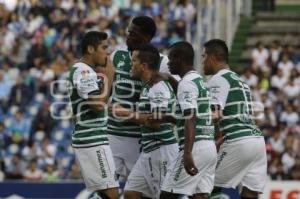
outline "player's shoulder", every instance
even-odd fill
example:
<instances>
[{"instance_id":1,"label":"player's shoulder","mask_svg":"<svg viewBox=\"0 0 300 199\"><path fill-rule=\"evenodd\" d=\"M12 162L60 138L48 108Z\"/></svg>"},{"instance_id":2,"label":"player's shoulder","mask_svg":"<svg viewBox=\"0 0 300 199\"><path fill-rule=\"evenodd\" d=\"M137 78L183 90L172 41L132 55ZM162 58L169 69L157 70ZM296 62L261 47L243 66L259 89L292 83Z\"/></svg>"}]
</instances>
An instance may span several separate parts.
<instances>
[{"instance_id":1,"label":"player's shoulder","mask_svg":"<svg viewBox=\"0 0 300 199\"><path fill-rule=\"evenodd\" d=\"M233 72L227 69L223 69L221 70L215 74L210 77L208 81L208 84L219 83L226 81L226 78L225 77L229 75L234 74Z\"/></svg>"},{"instance_id":2,"label":"player's shoulder","mask_svg":"<svg viewBox=\"0 0 300 199\"><path fill-rule=\"evenodd\" d=\"M82 75L91 75L97 73L92 69L93 68L85 63L81 62L76 62L71 69L73 69L73 76L74 78L81 74Z\"/></svg>"},{"instance_id":3,"label":"player's shoulder","mask_svg":"<svg viewBox=\"0 0 300 199\"><path fill-rule=\"evenodd\" d=\"M89 70L92 68L90 66L85 63L81 62L77 62L75 63L74 63L72 67L75 68L77 69L75 70Z\"/></svg>"},{"instance_id":4,"label":"player's shoulder","mask_svg":"<svg viewBox=\"0 0 300 199\"><path fill-rule=\"evenodd\" d=\"M186 90L190 90L197 89L197 84L196 86L195 80L199 79L200 77L202 80L202 76L198 73L199 72L193 71L188 74L187 74L179 81L178 86L178 91L180 92Z\"/></svg>"},{"instance_id":5,"label":"player's shoulder","mask_svg":"<svg viewBox=\"0 0 300 199\"><path fill-rule=\"evenodd\" d=\"M150 96L151 94L152 93L160 93L160 95L165 96L171 96L171 87L169 87L168 82L163 80L164 81L160 81L154 84L149 90Z\"/></svg>"},{"instance_id":6,"label":"player's shoulder","mask_svg":"<svg viewBox=\"0 0 300 199\"><path fill-rule=\"evenodd\" d=\"M151 88L151 90L160 91L168 91L169 89L168 90L168 86L167 84L169 83L164 80L161 81L160 81L154 84Z\"/></svg>"},{"instance_id":7,"label":"player's shoulder","mask_svg":"<svg viewBox=\"0 0 300 199\"><path fill-rule=\"evenodd\" d=\"M199 79L203 79L203 77L196 71L191 71L189 72L185 75L184 76L181 80L180 82L183 83L193 82L193 80L201 78Z\"/></svg>"}]
</instances>

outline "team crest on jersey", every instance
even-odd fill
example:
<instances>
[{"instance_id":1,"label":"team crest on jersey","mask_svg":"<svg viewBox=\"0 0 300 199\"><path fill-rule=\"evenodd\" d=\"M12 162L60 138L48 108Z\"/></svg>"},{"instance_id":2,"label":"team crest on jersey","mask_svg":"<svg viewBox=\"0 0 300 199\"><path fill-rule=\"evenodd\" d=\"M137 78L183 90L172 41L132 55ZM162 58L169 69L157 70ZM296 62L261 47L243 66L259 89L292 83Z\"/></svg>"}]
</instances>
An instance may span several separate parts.
<instances>
[{"instance_id":1,"label":"team crest on jersey","mask_svg":"<svg viewBox=\"0 0 300 199\"><path fill-rule=\"evenodd\" d=\"M117 68L119 68L125 65L125 62L124 61L121 61L117 64Z\"/></svg>"},{"instance_id":2,"label":"team crest on jersey","mask_svg":"<svg viewBox=\"0 0 300 199\"><path fill-rule=\"evenodd\" d=\"M163 93L161 92L157 92L153 95L155 95L153 99L154 102L157 103L162 103L163 101Z\"/></svg>"},{"instance_id":3,"label":"team crest on jersey","mask_svg":"<svg viewBox=\"0 0 300 199\"><path fill-rule=\"evenodd\" d=\"M183 95L184 102L185 101L189 103L193 102L192 101L192 93L190 92L184 92Z\"/></svg>"},{"instance_id":4,"label":"team crest on jersey","mask_svg":"<svg viewBox=\"0 0 300 199\"><path fill-rule=\"evenodd\" d=\"M147 96L149 92L148 89L143 89L142 92L141 96L142 95L143 96Z\"/></svg>"}]
</instances>

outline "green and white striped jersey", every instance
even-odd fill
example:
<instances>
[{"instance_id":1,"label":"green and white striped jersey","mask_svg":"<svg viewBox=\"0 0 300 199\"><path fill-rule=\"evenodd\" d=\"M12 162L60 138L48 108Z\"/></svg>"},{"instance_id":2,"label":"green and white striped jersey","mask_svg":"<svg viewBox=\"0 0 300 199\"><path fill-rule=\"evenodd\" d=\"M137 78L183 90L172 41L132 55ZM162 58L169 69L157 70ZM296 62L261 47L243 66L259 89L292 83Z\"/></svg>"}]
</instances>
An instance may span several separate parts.
<instances>
[{"instance_id":1,"label":"green and white striped jersey","mask_svg":"<svg viewBox=\"0 0 300 199\"><path fill-rule=\"evenodd\" d=\"M185 75L179 83L178 88L177 95L178 101L180 108L181 113L177 121L177 130L179 141L180 149L184 149L185 137L185 118L190 117L192 112L196 110L196 121L195 142L202 140L214 140L214 126L212 120L210 106L210 97L209 92L203 85L203 80L202 76L195 71L190 71Z\"/></svg>"},{"instance_id":2,"label":"green and white striped jersey","mask_svg":"<svg viewBox=\"0 0 300 199\"><path fill-rule=\"evenodd\" d=\"M167 81L161 81L153 85L145 84L142 89L138 109L138 113L157 113L158 116L160 113L171 114L175 116L176 101L176 97L174 92L169 82ZM176 143L177 141L173 132L173 126L170 122L161 124L159 129L154 129L148 128L144 126L141 126L142 138L142 148L145 153L149 152L154 150L158 148L162 145L167 145Z\"/></svg>"},{"instance_id":3,"label":"green and white striped jersey","mask_svg":"<svg viewBox=\"0 0 300 199\"><path fill-rule=\"evenodd\" d=\"M130 73L131 71L131 56L129 51L125 50L117 50L112 54L111 58L116 70L113 87L112 98L111 97L112 103L118 103L124 107L132 110L136 110L136 106L139 100L140 94L142 88L142 84L141 80L132 77ZM121 119L113 117L110 113L108 120L108 133L112 135L141 138L141 129L139 125L135 123L129 121L125 121ZM168 70L167 64L168 60L166 56L161 55L160 72L167 72Z\"/></svg>"},{"instance_id":4,"label":"green and white striped jersey","mask_svg":"<svg viewBox=\"0 0 300 199\"><path fill-rule=\"evenodd\" d=\"M74 130L72 134L72 147L88 147L100 145L108 144L107 131L107 108L102 112L94 112L90 107L87 100L89 96L96 95L100 94L100 92L103 86L103 76L98 76L94 70L89 66L84 63L80 62L73 65L69 72L68 83L68 91L70 100L72 104L72 108L75 126Z\"/></svg>"},{"instance_id":5,"label":"green and white striped jersey","mask_svg":"<svg viewBox=\"0 0 300 199\"><path fill-rule=\"evenodd\" d=\"M223 69L216 74L208 81L207 86L209 89L212 96L212 104L219 104L223 112L223 116L219 122L219 126L220 130L224 133L226 139L230 140L239 139L249 136L262 136L262 132L258 128L255 123L254 118L253 104L250 87L235 73L227 69Z\"/></svg>"}]
</instances>

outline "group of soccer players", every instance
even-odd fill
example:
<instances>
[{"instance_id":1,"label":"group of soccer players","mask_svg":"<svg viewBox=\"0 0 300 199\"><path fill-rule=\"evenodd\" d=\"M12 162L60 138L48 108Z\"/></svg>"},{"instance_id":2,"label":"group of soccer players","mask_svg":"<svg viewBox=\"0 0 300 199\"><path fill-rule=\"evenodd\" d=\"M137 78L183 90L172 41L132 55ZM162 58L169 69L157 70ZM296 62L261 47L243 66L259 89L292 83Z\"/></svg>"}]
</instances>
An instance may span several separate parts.
<instances>
[{"instance_id":1,"label":"group of soccer players","mask_svg":"<svg viewBox=\"0 0 300 199\"><path fill-rule=\"evenodd\" d=\"M219 196L222 187L231 188L239 187L241 198L254 199L262 192L266 181L267 164L264 139L254 120L254 109L249 86L242 81L237 74L230 70L228 64L228 49L224 41L216 39L206 42L204 46L203 63L204 74L212 76L207 83L194 68L194 49L188 42L178 42L169 47L167 56L162 55L149 43L156 33L156 27L152 18L144 16L134 17L129 26L126 41L127 49L117 50L108 57L108 37L106 33L94 31L87 32L81 41L82 59L70 69L68 81L70 98L72 105L75 126L72 135L72 145L84 180L88 190L97 192L102 199L119 199L119 185L125 184L125 199L153 198L174 199L186 196L196 199L202 199Z\"/></svg>"}]
</instances>

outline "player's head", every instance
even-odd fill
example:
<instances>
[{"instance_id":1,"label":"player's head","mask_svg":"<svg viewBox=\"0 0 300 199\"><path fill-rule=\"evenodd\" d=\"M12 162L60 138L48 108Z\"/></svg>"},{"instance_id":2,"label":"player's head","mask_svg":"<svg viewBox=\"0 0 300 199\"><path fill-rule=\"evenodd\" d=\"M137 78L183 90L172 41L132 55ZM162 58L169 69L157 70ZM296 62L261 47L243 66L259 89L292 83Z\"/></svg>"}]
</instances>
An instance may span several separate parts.
<instances>
[{"instance_id":1,"label":"player's head","mask_svg":"<svg viewBox=\"0 0 300 199\"><path fill-rule=\"evenodd\" d=\"M85 34L81 42L81 47L82 55L90 57L91 60L95 66L105 66L107 61L108 51L108 42L107 40L108 36L106 33L97 31L90 31L86 33Z\"/></svg>"},{"instance_id":2,"label":"player's head","mask_svg":"<svg viewBox=\"0 0 300 199\"><path fill-rule=\"evenodd\" d=\"M142 78L144 74L149 72L150 71L158 71L158 67L160 59L159 51L152 45L150 44L142 44L134 46L132 56L132 70L131 72L134 77L137 77Z\"/></svg>"},{"instance_id":3,"label":"player's head","mask_svg":"<svg viewBox=\"0 0 300 199\"><path fill-rule=\"evenodd\" d=\"M168 50L168 55L169 61L168 63L171 74L175 74L182 75L181 73L183 73L180 71L186 71L186 69L184 69L188 67L191 68L193 67L194 55L194 50L191 44L187 42L183 41L182 42L178 42L170 46Z\"/></svg>"},{"instance_id":4,"label":"player's head","mask_svg":"<svg viewBox=\"0 0 300 199\"><path fill-rule=\"evenodd\" d=\"M202 65L203 63L204 71L205 75L212 75L218 72L219 68L225 64L226 66L228 63L228 48L226 44L223 40L217 39L214 39L210 40L204 44L204 52L202 56L203 58Z\"/></svg>"},{"instance_id":5,"label":"player's head","mask_svg":"<svg viewBox=\"0 0 300 199\"><path fill-rule=\"evenodd\" d=\"M144 43L149 43L151 40L155 35L156 31L156 27L155 23L153 19L147 16L138 16L134 18L133 18L131 22L128 27L127 32L126 42L128 49L128 50L132 51L132 49L135 44Z\"/></svg>"}]
</instances>

